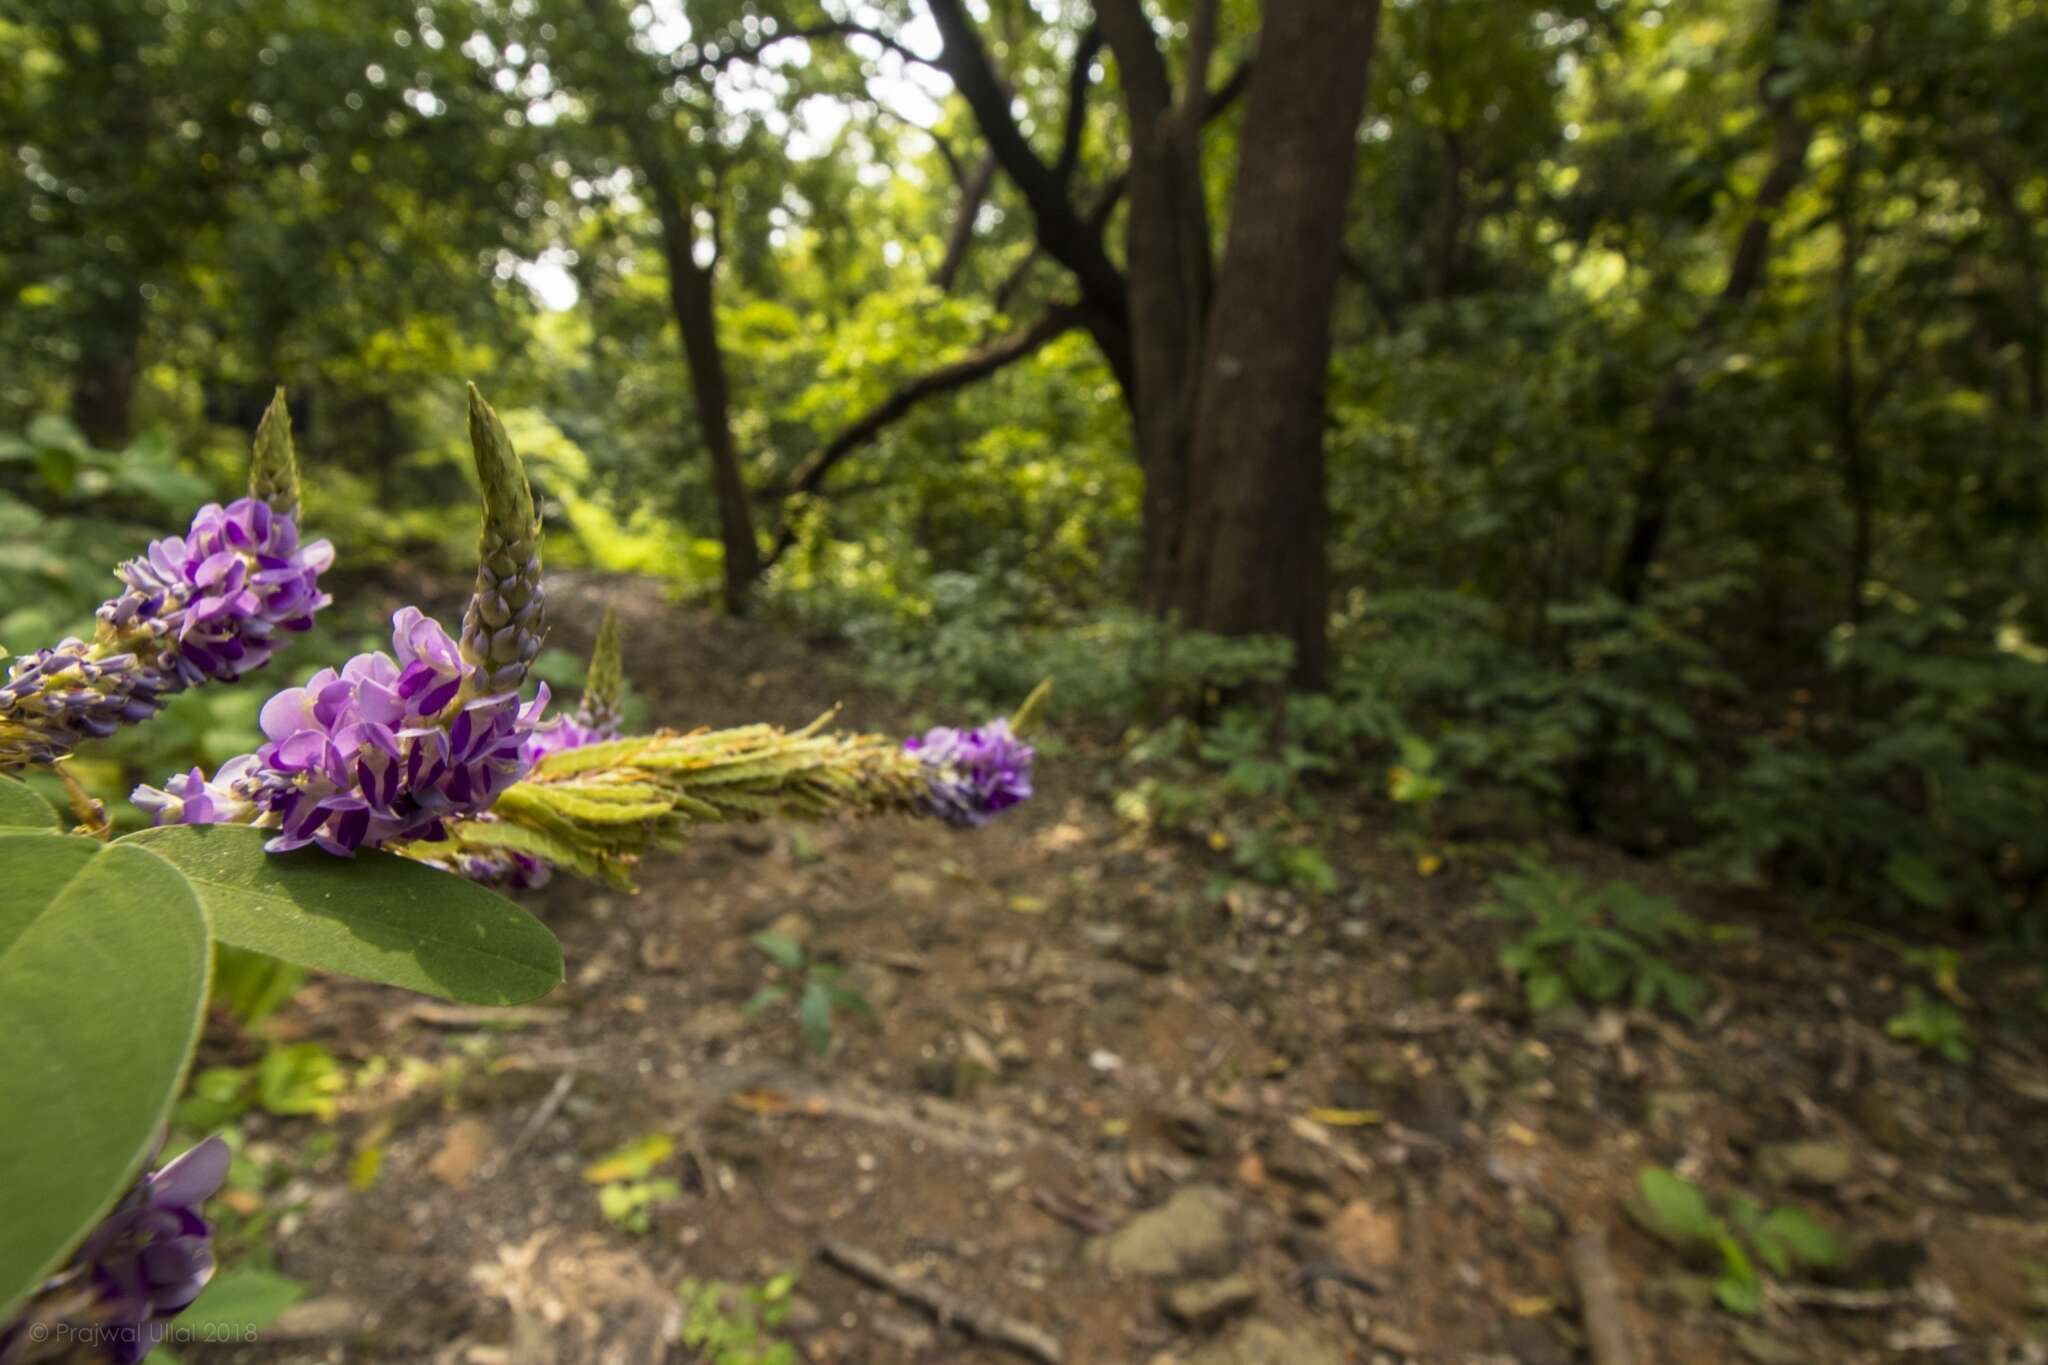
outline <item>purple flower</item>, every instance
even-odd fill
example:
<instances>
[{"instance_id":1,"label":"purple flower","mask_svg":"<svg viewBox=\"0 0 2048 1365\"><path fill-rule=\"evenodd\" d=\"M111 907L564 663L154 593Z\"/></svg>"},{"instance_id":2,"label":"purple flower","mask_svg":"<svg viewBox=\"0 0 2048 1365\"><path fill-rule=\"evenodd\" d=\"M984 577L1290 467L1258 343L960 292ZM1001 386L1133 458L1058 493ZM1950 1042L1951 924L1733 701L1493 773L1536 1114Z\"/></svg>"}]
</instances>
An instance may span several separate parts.
<instances>
[{"instance_id":1,"label":"purple flower","mask_svg":"<svg viewBox=\"0 0 2048 1365\"><path fill-rule=\"evenodd\" d=\"M514 851L498 851L493 853L465 852L450 860L436 860L448 869L482 885L518 889L536 889L545 885L552 879L554 865L543 859Z\"/></svg>"},{"instance_id":2,"label":"purple flower","mask_svg":"<svg viewBox=\"0 0 2048 1365\"><path fill-rule=\"evenodd\" d=\"M904 747L925 765L927 772L926 806L934 815L957 827L980 827L997 813L1031 797L1031 770L1036 750L1013 735L1008 720L998 718L972 730L940 726L905 741Z\"/></svg>"},{"instance_id":3,"label":"purple flower","mask_svg":"<svg viewBox=\"0 0 2048 1365\"><path fill-rule=\"evenodd\" d=\"M0 771L30 763L48 763L64 755L85 739L108 737L122 724L146 720L163 707L165 697L181 688L178 682L132 653L105 653L74 637L51 648L18 657L9 668L7 681L0 685Z\"/></svg>"},{"instance_id":4,"label":"purple flower","mask_svg":"<svg viewBox=\"0 0 2048 1365\"><path fill-rule=\"evenodd\" d=\"M145 786L137 788L131 800L153 816L153 824L180 824L248 823L257 808L250 790L260 767L255 755L242 755L224 762L210 781L196 765L189 773L171 778L162 790Z\"/></svg>"},{"instance_id":5,"label":"purple flower","mask_svg":"<svg viewBox=\"0 0 2048 1365\"><path fill-rule=\"evenodd\" d=\"M98 1291L97 1310L111 1331L102 1335L111 1358L124 1364L141 1360L162 1340L165 1324L196 1299L214 1272L210 1227L199 1209L224 1183L231 1155L225 1142L215 1135L144 1178L116 1210L83 1244L77 1256Z\"/></svg>"},{"instance_id":6,"label":"purple flower","mask_svg":"<svg viewBox=\"0 0 2048 1365\"><path fill-rule=\"evenodd\" d=\"M444 820L481 812L531 766L524 751L549 697L544 684L535 701L522 706L516 693L471 696L479 670L464 660L444 628L410 606L393 616L395 659L380 652L357 655L340 670L322 669L300 686L282 690L264 705L259 722L268 740L255 754L229 762L209 784L195 769L163 790L139 787L132 798L163 822L249 821L279 830L265 848L279 853L312 844L341 856L396 840L445 838Z\"/></svg>"},{"instance_id":7,"label":"purple flower","mask_svg":"<svg viewBox=\"0 0 2048 1365\"><path fill-rule=\"evenodd\" d=\"M536 727L527 740L524 752L529 764L536 763L549 755L616 739L620 736L615 726L594 726L583 723L579 716L558 715Z\"/></svg>"},{"instance_id":8,"label":"purple flower","mask_svg":"<svg viewBox=\"0 0 2048 1365\"><path fill-rule=\"evenodd\" d=\"M217 1136L208 1138L155 1171L145 1174L80 1246L66 1269L48 1283L40 1300L41 1310L59 1317L81 1316L77 1339L94 1341L110 1359L124 1365L141 1360L165 1339L168 1323L197 1298L215 1270L210 1227L200 1208L224 1183L231 1155L226 1143ZM13 1327L0 1331L0 1354L38 1317L38 1300L34 1300Z\"/></svg>"},{"instance_id":9,"label":"purple flower","mask_svg":"<svg viewBox=\"0 0 2048 1365\"><path fill-rule=\"evenodd\" d=\"M269 662L279 631L303 631L331 599L318 588L318 577L333 561L332 547L324 540L300 547L295 523L256 499L242 499L228 506L208 505L195 517L186 535L160 539L116 571L127 589L97 609L98 629L92 643L74 639L14 660L0 689L0 770L56 760L87 738L105 738L121 725L148 719L176 692L211 679L231 681Z\"/></svg>"},{"instance_id":10,"label":"purple flower","mask_svg":"<svg viewBox=\"0 0 2048 1365\"><path fill-rule=\"evenodd\" d=\"M181 687L213 680L232 681L270 661L278 631L304 631L331 598L319 590L318 577L333 563L333 547L323 539L301 547L294 518L275 514L265 502L245 497L226 506L211 504L201 509L184 537L171 536L151 543L146 553L116 570L129 589L100 608L98 618L116 637L147 654L146 640L159 651L158 666Z\"/></svg>"}]
</instances>

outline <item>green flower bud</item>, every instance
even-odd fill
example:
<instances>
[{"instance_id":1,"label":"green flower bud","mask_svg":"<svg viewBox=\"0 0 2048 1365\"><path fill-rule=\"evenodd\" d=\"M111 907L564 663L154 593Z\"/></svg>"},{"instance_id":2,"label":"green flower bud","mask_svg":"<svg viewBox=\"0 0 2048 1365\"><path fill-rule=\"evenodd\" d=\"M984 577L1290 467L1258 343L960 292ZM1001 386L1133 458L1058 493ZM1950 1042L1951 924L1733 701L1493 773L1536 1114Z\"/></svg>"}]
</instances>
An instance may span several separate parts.
<instances>
[{"instance_id":1,"label":"green flower bud","mask_svg":"<svg viewBox=\"0 0 2048 1365\"><path fill-rule=\"evenodd\" d=\"M274 514L296 519L300 510L301 498L296 457L285 390L280 386L262 417L255 433L249 480L250 495L268 504Z\"/></svg>"},{"instance_id":2,"label":"green flower bud","mask_svg":"<svg viewBox=\"0 0 2048 1365\"><path fill-rule=\"evenodd\" d=\"M478 568L472 597L465 612L460 645L463 658L478 669L477 690L486 695L517 690L540 649L545 629L540 560L541 527L523 467L499 418L472 384L469 388L469 432L484 499Z\"/></svg>"},{"instance_id":3,"label":"green flower bud","mask_svg":"<svg viewBox=\"0 0 2048 1365\"><path fill-rule=\"evenodd\" d=\"M617 735L622 727L623 719L622 711L625 684L621 632L615 609L607 607L600 622L577 714L579 723L609 735Z\"/></svg>"}]
</instances>

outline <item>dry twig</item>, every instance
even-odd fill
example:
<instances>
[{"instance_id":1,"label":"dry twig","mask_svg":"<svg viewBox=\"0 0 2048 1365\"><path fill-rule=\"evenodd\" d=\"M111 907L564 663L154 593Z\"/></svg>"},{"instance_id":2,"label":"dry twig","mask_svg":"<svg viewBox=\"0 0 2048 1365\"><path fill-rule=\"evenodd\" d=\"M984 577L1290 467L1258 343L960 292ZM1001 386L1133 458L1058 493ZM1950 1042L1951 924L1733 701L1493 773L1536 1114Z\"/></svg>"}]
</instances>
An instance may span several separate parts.
<instances>
[{"instance_id":1,"label":"dry twig","mask_svg":"<svg viewBox=\"0 0 2048 1365\"><path fill-rule=\"evenodd\" d=\"M1567 1249L1568 1264L1577 1290L1588 1347L1594 1365L1635 1365L1636 1357L1617 1279L1608 1253L1605 1228L1597 1225L1581 1229L1573 1235Z\"/></svg>"},{"instance_id":2,"label":"dry twig","mask_svg":"<svg viewBox=\"0 0 2048 1365\"><path fill-rule=\"evenodd\" d=\"M1063 1365L1064 1357L1060 1345L1044 1331L993 1308L959 1296L937 1285L901 1276L871 1252L834 1238L821 1241L818 1253L823 1260L862 1281L933 1314L942 1326L955 1326L991 1344L1000 1345L1047 1365Z\"/></svg>"}]
</instances>

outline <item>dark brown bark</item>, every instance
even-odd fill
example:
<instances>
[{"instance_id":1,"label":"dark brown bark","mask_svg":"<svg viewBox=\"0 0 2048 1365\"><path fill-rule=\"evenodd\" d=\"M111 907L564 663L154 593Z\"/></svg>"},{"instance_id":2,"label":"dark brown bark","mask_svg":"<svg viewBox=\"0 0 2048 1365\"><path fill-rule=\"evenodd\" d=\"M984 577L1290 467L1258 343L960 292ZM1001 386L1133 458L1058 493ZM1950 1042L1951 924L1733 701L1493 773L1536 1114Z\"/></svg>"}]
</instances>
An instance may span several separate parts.
<instances>
[{"instance_id":1,"label":"dark brown bark","mask_svg":"<svg viewBox=\"0 0 2048 1365\"><path fill-rule=\"evenodd\" d=\"M736 615L744 614L763 565L730 420L730 388L716 326L713 273L716 262L700 267L695 258L696 241L691 209L677 189L654 129L640 119L626 124L627 138L638 162L659 225L672 314L677 325L690 378L700 437L704 444L718 515L723 556L722 596L725 609Z\"/></svg>"},{"instance_id":2,"label":"dark brown bark","mask_svg":"<svg viewBox=\"0 0 2048 1365\"><path fill-rule=\"evenodd\" d=\"M1138 451L1145 478L1141 520L1141 600L1160 613L1174 606L1187 516L1195 414L1214 274L1199 134L1206 117L1207 73L1216 27L1216 0L1204 0L1195 7L1188 46L1187 73L1176 100L1163 54L1140 0L1097 0L1096 9L1105 39L1118 64L1130 128L1126 221L1133 360L1139 398L1134 414Z\"/></svg>"},{"instance_id":3,"label":"dark brown bark","mask_svg":"<svg viewBox=\"0 0 2048 1365\"><path fill-rule=\"evenodd\" d=\"M70 410L73 421L93 447L105 450L123 449L133 436L133 399L138 372L144 317L141 295L130 286L109 301L88 320L81 335L79 356L73 370Z\"/></svg>"},{"instance_id":4,"label":"dark brown bark","mask_svg":"<svg viewBox=\"0 0 2048 1365\"><path fill-rule=\"evenodd\" d=\"M1182 618L1189 626L1229 634L1280 633L1294 642L1294 683L1319 688L1327 673L1327 518L1323 440L1324 394L1345 209L1357 162L1357 137L1377 31L1379 0L1300 0L1267 6L1257 71L1250 90L1230 226L1202 367L1191 472L1190 509L1177 577Z\"/></svg>"},{"instance_id":5,"label":"dark brown bark","mask_svg":"<svg viewBox=\"0 0 2048 1365\"><path fill-rule=\"evenodd\" d=\"M662 123L644 105L627 99L600 111L606 121L619 125L656 215L672 313L678 329L690 381L700 439L704 445L718 517L722 550L722 600L729 613L744 614L763 564L730 419L730 387L716 325L715 288L716 257L702 266L696 260L697 241L693 221L699 208L675 176ZM606 34L617 62L630 65L642 61L624 25L624 12L608 0L586 0L587 11ZM824 25L805 37L868 31L856 25ZM648 94L658 92L665 80L651 70Z\"/></svg>"},{"instance_id":6,"label":"dark brown bark","mask_svg":"<svg viewBox=\"0 0 2048 1365\"><path fill-rule=\"evenodd\" d=\"M1774 161L1757 193L1722 288L1693 327L1695 355L1713 346L1727 317L1748 301L1764 282L1774 225L1783 205L1804 174L1812 129L1798 112L1780 49L1801 24L1809 0L1780 0L1773 15L1772 51L1759 82L1759 98L1773 129ZM1616 581L1618 596L1631 605L1641 602L1666 535L1677 464L1685 445L1684 421L1696 393L1689 369L1676 367L1659 392L1651 412L1648 458L1633 487L1633 510Z\"/></svg>"},{"instance_id":7,"label":"dark brown bark","mask_svg":"<svg viewBox=\"0 0 2048 1365\"><path fill-rule=\"evenodd\" d=\"M961 0L929 0L929 8L945 42L939 63L968 104L996 160L1024 198L1032 215L1038 244L1075 277L1087 308L1088 326L1128 398L1136 389L1128 326L1128 304L1125 280L1103 248L1099 233L1091 229L1069 199L1056 169L1040 159L1012 116L1009 97Z\"/></svg>"}]
</instances>

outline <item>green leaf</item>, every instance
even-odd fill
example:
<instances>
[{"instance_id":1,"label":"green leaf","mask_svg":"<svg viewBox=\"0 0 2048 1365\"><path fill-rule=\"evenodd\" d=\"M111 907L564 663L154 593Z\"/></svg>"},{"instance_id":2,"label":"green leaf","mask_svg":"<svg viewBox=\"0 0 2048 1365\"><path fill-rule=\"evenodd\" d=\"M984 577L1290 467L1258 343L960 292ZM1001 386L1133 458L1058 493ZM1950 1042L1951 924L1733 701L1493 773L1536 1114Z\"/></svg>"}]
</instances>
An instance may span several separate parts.
<instances>
[{"instance_id":1,"label":"green leaf","mask_svg":"<svg viewBox=\"0 0 2048 1365\"><path fill-rule=\"evenodd\" d=\"M1903 851L1893 853L1885 864L1884 875L1894 888L1924 908L1932 910L1945 910L1953 901L1953 891L1947 880L1933 864L1918 855Z\"/></svg>"},{"instance_id":2,"label":"green leaf","mask_svg":"<svg viewBox=\"0 0 2048 1365\"><path fill-rule=\"evenodd\" d=\"M1526 985L1527 1000L1531 1013L1540 1015L1569 1003L1571 995L1570 987L1562 976L1550 972L1538 970L1529 976Z\"/></svg>"},{"instance_id":3,"label":"green leaf","mask_svg":"<svg viewBox=\"0 0 2048 1365\"><path fill-rule=\"evenodd\" d=\"M141 849L52 834L4 833L0 846L0 1066L0 1166L7 1192L5 1217L0 1217L0 1322L11 1317L23 1298L51 1273L122 1194L154 1146L196 1044L208 990L211 954L205 917L192 890L171 866Z\"/></svg>"},{"instance_id":4,"label":"green leaf","mask_svg":"<svg viewBox=\"0 0 2048 1365\"><path fill-rule=\"evenodd\" d=\"M1842 1259L1841 1249L1827 1229L1803 1210L1793 1206L1782 1206L1772 1210L1756 1232L1760 1255L1768 1244L1783 1248L1797 1266L1822 1268L1838 1265Z\"/></svg>"},{"instance_id":5,"label":"green leaf","mask_svg":"<svg viewBox=\"0 0 2048 1365\"><path fill-rule=\"evenodd\" d=\"M347 1088L347 1079L331 1054L318 1043L302 1043L286 1046L272 1046L256 1068L258 1101L267 1112L277 1115L309 1115L325 1120L333 1118L337 1102L336 1097Z\"/></svg>"},{"instance_id":6,"label":"green leaf","mask_svg":"<svg viewBox=\"0 0 2048 1365\"><path fill-rule=\"evenodd\" d=\"M806 985L799 1004L800 1027L805 1041L814 1053L822 1056L829 1052L832 1039L832 1012L833 1006L831 988L824 983L813 981Z\"/></svg>"},{"instance_id":7,"label":"green leaf","mask_svg":"<svg viewBox=\"0 0 2048 1365\"><path fill-rule=\"evenodd\" d=\"M189 1339L237 1342L254 1340L256 1332L273 1322L305 1293L305 1284L252 1266L222 1272L209 1283L198 1299L178 1317L178 1329Z\"/></svg>"},{"instance_id":8,"label":"green leaf","mask_svg":"<svg viewBox=\"0 0 2048 1365\"><path fill-rule=\"evenodd\" d=\"M1763 1309L1763 1286L1749 1258L1735 1238L1723 1232L1715 1240L1723 1259L1724 1271L1715 1286L1716 1299L1729 1311L1744 1317L1757 1317Z\"/></svg>"},{"instance_id":9,"label":"green leaf","mask_svg":"<svg viewBox=\"0 0 2048 1365\"><path fill-rule=\"evenodd\" d=\"M874 1007L863 994L851 988L840 986L829 987L830 998L833 1004L859 1016L870 1024L879 1023L879 1017Z\"/></svg>"},{"instance_id":10,"label":"green leaf","mask_svg":"<svg viewBox=\"0 0 2048 1365\"><path fill-rule=\"evenodd\" d=\"M1721 1231L1720 1222L1711 1212L1704 1195L1697 1186L1662 1167L1649 1167L1639 1175L1638 1186L1647 1230L1670 1243L1682 1247L1714 1239Z\"/></svg>"},{"instance_id":11,"label":"green leaf","mask_svg":"<svg viewBox=\"0 0 2048 1365\"><path fill-rule=\"evenodd\" d=\"M787 970L795 970L801 967L803 960L803 950L800 944L784 935L764 931L751 936L750 943L777 965Z\"/></svg>"},{"instance_id":12,"label":"green leaf","mask_svg":"<svg viewBox=\"0 0 2048 1365\"><path fill-rule=\"evenodd\" d=\"M299 964L473 1004L516 1004L543 997L562 981L561 946L545 926L512 902L461 877L395 855L367 851L345 860L311 849L276 856L262 851L268 832L240 826L165 826L125 837L116 846L139 845L176 866L193 885L221 942Z\"/></svg>"},{"instance_id":13,"label":"green leaf","mask_svg":"<svg viewBox=\"0 0 2048 1365\"><path fill-rule=\"evenodd\" d=\"M62 832L61 818L53 808L23 782L10 777L0 776L0 831L30 830L44 832Z\"/></svg>"},{"instance_id":14,"label":"green leaf","mask_svg":"<svg viewBox=\"0 0 2048 1365\"><path fill-rule=\"evenodd\" d=\"M786 1000L789 992L782 986L770 984L762 987L751 996L741 1007L741 1017L750 1018Z\"/></svg>"}]
</instances>

